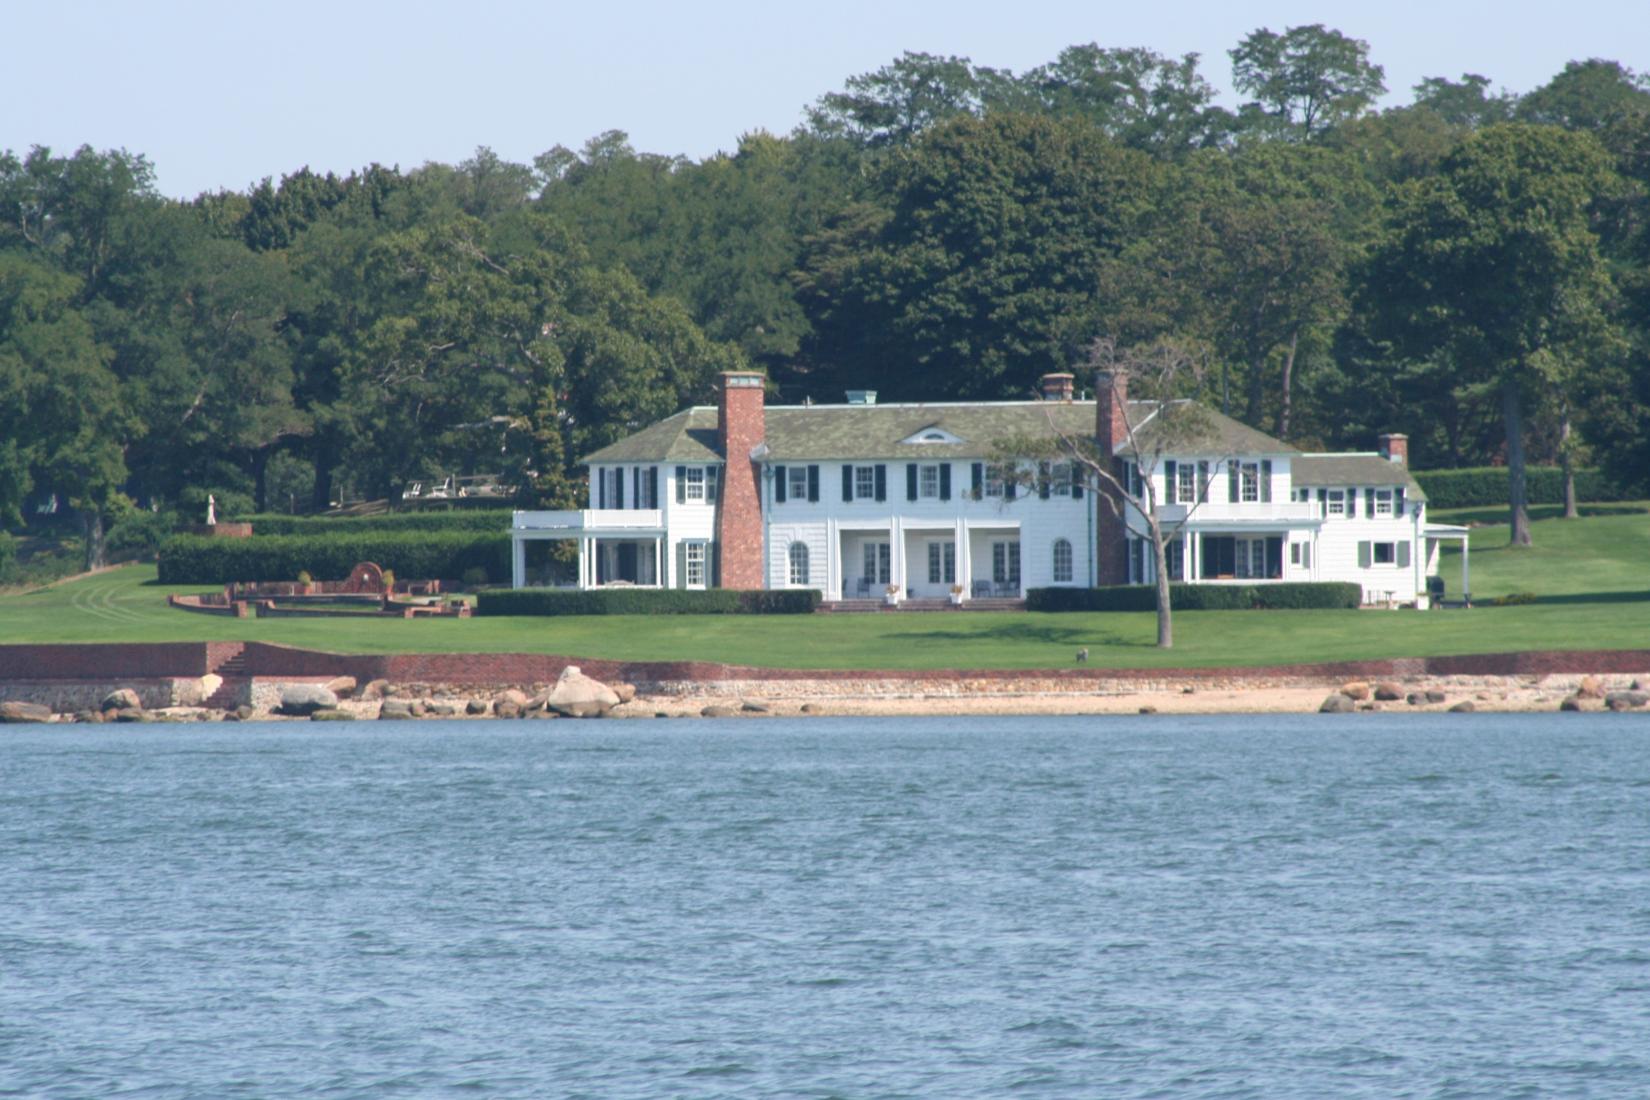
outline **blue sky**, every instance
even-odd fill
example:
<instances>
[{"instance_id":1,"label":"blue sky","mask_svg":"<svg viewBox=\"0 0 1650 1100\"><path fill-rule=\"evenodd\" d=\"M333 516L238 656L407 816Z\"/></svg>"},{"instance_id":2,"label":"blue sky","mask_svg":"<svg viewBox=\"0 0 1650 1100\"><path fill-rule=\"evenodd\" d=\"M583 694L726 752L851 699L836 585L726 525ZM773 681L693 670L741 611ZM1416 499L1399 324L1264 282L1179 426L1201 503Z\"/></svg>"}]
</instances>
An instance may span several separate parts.
<instances>
[{"instance_id":1,"label":"blue sky","mask_svg":"<svg viewBox=\"0 0 1650 1100\"><path fill-rule=\"evenodd\" d=\"M7 59L0 67L0 148L123 147L151 158L163 192L183 196L220 188L240 189L303 166L341 172L375 161L409 168L430 160L455 163L483 145L522 162L557 144L573 146L606 129L625 129L640 150L702 157L733 146L743 131L790 131L814 98L908 50L968 56L975 62L1019 71L1051 59L1066 45L1089 42L1203 54L1205 75L1223 91L1231 85L1227 51L1251 30L1320 22L1370 42L1373 60L1385 66L1391 103L1405 102L1421 77L1478 72L1519 93L1545 82L1570 59L1606 56L1640 71L1650 68L1650 7L1644 0L1482 3L1324 0L1318 3L1095 3L851 0L808 6L733 0L684 3L570 4L493 0L458 3L288 0L266 3L40 1L12 5L0 27Z\"/></svg>"}]
</instances>

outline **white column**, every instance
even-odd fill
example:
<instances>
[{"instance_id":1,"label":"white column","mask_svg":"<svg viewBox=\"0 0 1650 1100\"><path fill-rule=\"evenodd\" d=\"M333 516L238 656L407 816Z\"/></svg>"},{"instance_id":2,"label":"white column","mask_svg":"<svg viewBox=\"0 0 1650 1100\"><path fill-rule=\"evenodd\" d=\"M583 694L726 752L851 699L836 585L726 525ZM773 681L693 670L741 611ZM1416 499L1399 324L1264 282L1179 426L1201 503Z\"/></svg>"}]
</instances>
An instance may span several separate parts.
<instances>
[{"instance_id":1,"label":"white column","mask_svg":"<svg viewBox=\"0 0 1650 1100\"><path fill-rule=\"evenodd\" d=\"M1462 599L1470 602L1469 557L1470 537L1464 534L1461 538L1462 560Z\"/></svg>"},{"instance_id":2,"label":"white column","mask_svg":"<svg viewBox=\"0 0 1650 1100\"><path fill-rule=\"evenodd\" d=\"M519 532L512 532L512 587L517 589L525 587L525 541Z\"/></svg>"},{"instance_id":3,"label":"white column","mask_svg":"<svg viewBox=\"0 0 1650 1100\"><path fill-rule=\"evenodd\" d=\"M962 588L965 601L972 593L971 559L967 527L965 521L959 519L956 524L954 537L955 541L956 571L955 583Z\"/></svg>"}]
</instances>

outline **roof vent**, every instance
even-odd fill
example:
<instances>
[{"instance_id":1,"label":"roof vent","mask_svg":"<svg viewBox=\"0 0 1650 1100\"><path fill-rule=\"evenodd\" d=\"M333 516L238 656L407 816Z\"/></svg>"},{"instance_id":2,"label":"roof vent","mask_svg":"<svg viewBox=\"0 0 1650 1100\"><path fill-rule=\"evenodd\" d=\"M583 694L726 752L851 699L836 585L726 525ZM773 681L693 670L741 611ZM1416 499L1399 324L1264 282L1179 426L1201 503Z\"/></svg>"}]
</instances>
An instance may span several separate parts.
<instances>
[{"instance_id":1,"label":"roof vent","mask_svg":"<svg viewBox=\"0 0 1650 1100\"><path fill-rule=\"evenodd\" d=\"M849 390L845 392L848 405L875 405L877 401L877 390Z\"/></svg>"}]
</instances>

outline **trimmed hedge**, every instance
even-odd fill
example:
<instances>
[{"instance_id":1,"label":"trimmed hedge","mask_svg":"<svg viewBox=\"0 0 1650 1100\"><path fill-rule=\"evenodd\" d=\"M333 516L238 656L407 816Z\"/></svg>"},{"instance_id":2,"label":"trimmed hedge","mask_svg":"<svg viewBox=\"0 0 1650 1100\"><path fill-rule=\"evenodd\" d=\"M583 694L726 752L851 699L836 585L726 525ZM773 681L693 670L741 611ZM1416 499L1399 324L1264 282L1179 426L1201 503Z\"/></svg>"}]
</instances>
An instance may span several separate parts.
<instances>
[{"instance_id":1,"label":"trimmed hedge","mask_svg":"<svg viewBox=\"0 0 1650 1100\"><path fill-rule=\"evenodd\" d=\"M240 516L230 522L252 523L254 537L297 535L355 533L471 531L509 531L511 524L511 509L488 509L401 513L353 517L301 516L278 514L255 514Z\"/></svg>"},{"instance_id":2,"label":"trimmed hedge","mask_svg":"<svg viewBox=\"0 0 1650 1100\"><path fill-rule=\"evenodd\" d=\"M458 579L469 569L484 568L489 577L503 579L511 576L511 540L508 532L469 532L465 531L411 532L342 531L323 535L290 535L240 539L177 535L167 540L159 550L159 582L171 584L224 584L233 581L293 581L304 570L318 580L346 579L355 564L368 560L394 572L401 580Z\"/></svg>"},{"instance_id":3,"label":"trimmed hedge","mask_svg":"<svg viewBox=\"0 0 1650 1100\"><path fill-rule=\"evenodd\" d=\"M1171 610L1329 609L1356 609L1361 605L1362 587L1355 583L1331 582L1288 582L1257 584L1170 584ZM1049 587L1028 589L1026 600L1027 610L1049 612L1099 611L1155 611L1156 605L1155 585L1128 585L1096 588Z\"/></svg>"},{"instance_id":4,"label":"trimmed hedge","mask_svg":"<svg viewBox=\"0 0 1650 1100\"><path fill-rule=\"evenodd\" d=\"M495 616L520 615L551 616L584 615L766 614L806 614L815 611L823 598L818 590L738 591L722 589L692 590L631 588L608 588L596 590L532 589L494 590L479 592L475 614Z\"/></svg>"},{"instance_id":5,"label":"trimmed hedge","mask_svg":"<svg viewBox=\"0 0 1650 1100\"><path fill-rule=\"evenodd\" d=\"M1441 509L1506 505L1508 492L1508 471L1504 466L1413 471L1413 476L1427 495L1429 508ZM1525 471L1528 502L1534 504L1554 504L1563 502L1563 480L1561 468L1552 466L1528 466ZM1633 499L1633 494L1612 482L1601 470L1589 468L1575 470L1577 501L1600 502Z\"/></svg>"}]
</instances>

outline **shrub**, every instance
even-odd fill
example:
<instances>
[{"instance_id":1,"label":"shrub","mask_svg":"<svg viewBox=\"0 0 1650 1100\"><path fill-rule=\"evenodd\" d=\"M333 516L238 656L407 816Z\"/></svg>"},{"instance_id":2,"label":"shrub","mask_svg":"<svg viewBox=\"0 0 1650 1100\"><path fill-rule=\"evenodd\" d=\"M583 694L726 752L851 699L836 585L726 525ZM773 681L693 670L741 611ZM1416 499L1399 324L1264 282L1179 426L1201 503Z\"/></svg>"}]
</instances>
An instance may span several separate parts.
<instances>
[{"instance_id":1,"label":"shrub","mask_svg":"<svg viewBox=\"0 0 1650 1100\"><path fill-rule=\"evenodd\" d=\"M488 582L488 574L485 568L477 566L464 571L460 581L467 588L473 589L485 586Z\"/></svg>"},{"instance_id":2,"label":"shrub","mask_svg":"<svg viewBox=\"0 0 1650 1100\"><path fill-rule=\"evenodd\" d=\"M1413 475L1427 495L1429 507L1436 509L1495 506L1507 504L1508 473L1505 466L1415 471ZM1525 469L1528 503L1537 504L1563 503L1563 481L1561 468L1546 466L1530 466ZM1600 470L1590 468L1575 470L1577 501L1603 502L1632 499L1631 493L1616 485Z\"/></svg>"},{"instance_id":3,"label":"shrub","mask_svg":"<svg viewBox=\"0 0 1650 1100\"><path fill-rule=\"evenodd\" d=\"M506 575L510 567L510 535L506 532L457 532L343 532L327 535L293 535L238 539L176 535L163 544L159 559L159 581L170 584L222 584L234 581L266 581L295 577L303 569L323 579L345 579L357 562L370 561L407 579L457 579L468 569L481 567L496 575Z\"/></svg>"},{"instance_id":4,"label":"shrub","mask_svg":"<svg viewBox=\"0 0 1650 1100\"><path fill-rule=\"evenodd\" d=\"M627 588L609 588L597 590L539 589L492 590L477 594L476 615L527 615L550 616L580 615L753 614L804 614L814 612L822 598L818 590L740 591L720 589L694 590Z\"/></svg>"},{"instance_id":5,"label":"shrub","mask_svg":"<svg viewBox=\"0 0 1650 1100\"><path fill-rule=\"evenodd\" d=\"M4 530L0 530L0 583L8 583L15 572L16 560L16 541L12 535Z\"/></svg>"},{"instance_id":6,"label":"shrub","mask_svg":"<svg viewBox=\"0 0 1650 1100\"><path fill-rule=\"evenodd\" d=\"M1324 609L1358 608L1362 600L1361 587L1355 583L1324 582L1289 582L1258 584L1170 584L1171 610ZM1095 611L1154 611L1157 603L1154 585L1128 585L1097 588L1050 587L1028 589L1026 603L1028 610L1050 612Z\"/></svg>"},{"instance_id":7,"label":"shrub","mask_svg":"<svg viewBox=\"0 0 1650 1100\"><path fill-rule=\"evenodd\" d=\"M488 508L484 509L431 512L414 512L358 517L299 516L276 514L249 514L236 517L235 522L252 523L254 537L298 535L408 532L483 531L509 531L511 524L511 510Z\"/></svg>"}]
</instances>

